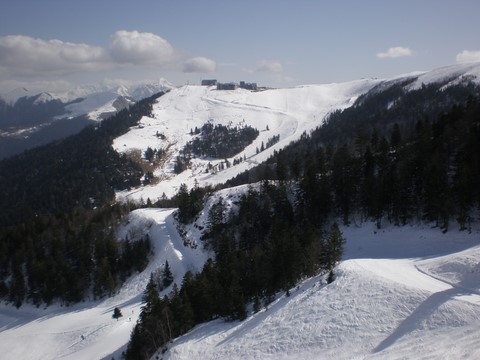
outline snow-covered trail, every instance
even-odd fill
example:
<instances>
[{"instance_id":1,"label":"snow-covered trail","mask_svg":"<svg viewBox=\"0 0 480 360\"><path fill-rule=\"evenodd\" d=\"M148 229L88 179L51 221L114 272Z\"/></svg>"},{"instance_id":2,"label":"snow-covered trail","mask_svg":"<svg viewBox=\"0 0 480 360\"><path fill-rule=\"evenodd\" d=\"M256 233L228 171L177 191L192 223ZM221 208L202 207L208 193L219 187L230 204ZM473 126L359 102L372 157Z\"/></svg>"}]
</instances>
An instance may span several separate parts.
<instances>
[{"instance_id":1,"label":"snow-covered trail","mask_svg":"<svg viewBox=\"0 0 480 360\"><path fill-rule=\"evenodd\" d=\"M173 218L173 209L140 209L130 213L129 222L119 231L125 234L135 232L149 234L155 253L148 266L144 271L131 277L114 297L101 301L91 301L68 307L54 305L46 309L25 305L18 310L10 305L0 305L0 359L43 359L92 359L111 358L111 354L118 356L130 337L131 332L140 314L142 294L150 278L150 273L162 267L168 261L176 282L180 283L186 271L191 270L198 271L206 260L206 254L199 249L192 249L184 246L183 241L176 230ZM114 307L119 307L124 315L118 321L112 318ZM170 291L167 287L164 292Z\"/></svg>"}]
</instances>

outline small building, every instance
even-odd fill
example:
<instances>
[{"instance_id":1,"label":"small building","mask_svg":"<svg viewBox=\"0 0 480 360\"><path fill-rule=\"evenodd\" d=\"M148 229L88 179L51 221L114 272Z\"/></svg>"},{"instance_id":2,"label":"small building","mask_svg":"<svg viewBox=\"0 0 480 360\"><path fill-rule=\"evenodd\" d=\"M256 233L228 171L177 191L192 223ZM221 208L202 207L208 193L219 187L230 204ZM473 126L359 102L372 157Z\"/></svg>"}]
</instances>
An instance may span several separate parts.
<instances>
[{"instance_id":1,"label":"small building","mask_svg":"<svg viewBox=\"0 0 480 360\"><path fill-rule=\"evenodd\" d=\"M202 80L201 83L202 86L216 86L217 84L217 80L215 79L204 79L206 80Z\"/></svg>"},{"instance_id":2,"label":"small building","mask_svg":"<svg viewBox=\"0 0 480 360\"><path fill-rule=\"evenodd\" d=\"M217 83L217 90L236 90L237 88L237 84L232 82L230 83Z\"/></svg>"},{"instance_id":3,"label":"small building","mask_svg":"<svg viewBox=\"0 0 480 360\"><path fill-rule=\"evenodd\" d=\"M239 87L244 89L251 90L257 90L257 84L255 83L247 83L244 81L240 81L240 83Z\"/></svg>"}]
</instances>

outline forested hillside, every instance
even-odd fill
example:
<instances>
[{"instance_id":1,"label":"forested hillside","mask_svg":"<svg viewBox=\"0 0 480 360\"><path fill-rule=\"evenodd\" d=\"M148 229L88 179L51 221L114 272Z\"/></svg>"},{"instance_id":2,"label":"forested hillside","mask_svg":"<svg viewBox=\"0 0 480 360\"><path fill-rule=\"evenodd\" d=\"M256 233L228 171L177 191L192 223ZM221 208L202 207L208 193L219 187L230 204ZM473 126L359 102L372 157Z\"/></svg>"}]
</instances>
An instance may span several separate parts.
<instances>
[{"instance_id":1,"label":"forested hillside","mask_svg":"<svg viewBox=\"0 0 480 360\"><path fill-rule=\"evenodd\" d=\"M332 113L322 126L299 141L278 152L263 165L228 182L229 186L266 179L298 181L303 205L305 215L319 225L330 216L340 216L344 223L366 219L375 219L380 227L383 219L398 224L422 221L434 222L447 232L449 221L457 221L462 228L468 227L472 213L478 210L480 195L476 181L480 172L480 120L479 87L472 84L445 87L440 83L428 85L414 91L406 91L401 84L395 84L381 92L375 89L358 99L355 105L350 108Z\"/></svg>"},{"instance_id":2,"label":"forested hillside","mask_svg":"<svg viewBox=\"0 0 480 360\"><path fill-rule=\"evenodd\" d=\"M462 230L468 230L470 222L477 217L480 204L478 181L480 173L480 104L478 87L471 84L443 88L442 84L433 84L408 92L405 87L408 83L392 84L387 89L375 89L358 99L353 107L331 114L325 124L310 134L304 134L301 140L279 151L264 164L228 182L224 187L261 182L260 186L251 186L236 204L236 210L227 211L222 197L209 209L209 224L203 231L203 242L215 252L215 260L207 262L201 274L186 274L181 289L175 289L171 296L160 299L153 278L145 293L143 310L126 353L128 359L147 359L159 346L187 331L196 324L216 318L244 319L248 303L256 311L278 291L286 291L303 277L331 270L342 254L343 239L335 220L345 223L375 220L379 229L385 221L400 225L412 222L430 222L447 232L450 221L457 221ZM191 222L202 207L202 192L195 188L189 192L183 185L177 197L178 219L185 223Z\"/></svg>"},{"instance_id":3,"label":"forested hillside","mask_svg":"<svg viewBox=\"0 0 480 360\"><path fill-rule=\"evenodd\" d=\"M117 242L113 232L120 220L131 208L127 205L113 205L115 191L139 185L143 173L137 164L114 151L111 146L113 139L125 132L139 121L143 115L149 115L154 100L162 94L157 95L139 102L128 110L122 111L97 126L91 126L74 136L26 152L0 162L0 209L0 296L18 307L26 300L36 304L47 303L57 300L68 303L80 301L88 295L99 297L112 293L130 272L143 269L146 264L149 251L148 239L126 239L123 244ZM134 252L127 256L127 251L133 248Z\"/></svg>"}]
</instances>

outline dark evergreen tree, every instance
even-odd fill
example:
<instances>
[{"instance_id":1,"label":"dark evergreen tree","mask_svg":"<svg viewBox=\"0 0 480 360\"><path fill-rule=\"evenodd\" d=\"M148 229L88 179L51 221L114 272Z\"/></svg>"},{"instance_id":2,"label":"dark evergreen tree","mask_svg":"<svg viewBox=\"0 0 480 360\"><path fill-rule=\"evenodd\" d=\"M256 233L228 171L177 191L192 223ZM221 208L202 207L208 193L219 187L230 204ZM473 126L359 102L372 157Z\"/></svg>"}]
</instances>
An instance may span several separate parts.
<instances>
[{"instance_id":1,"label":"dark evergreen tree","mask_svg":"<svg viewBox=\"0 0 480 360\"><path fill-rule=\"evenodd\" d=\"M325 248L327 257L325 261L329 270L333 269L336 262L340 261L343 254L345 241L337 223L336 222L330 227L330 232L326 240Z\"/></svg>"},{"instance_id":2,"label":"dark evergreen tree","mask_svg":"<svg viewBox=\"0 0 480 360\"><path fill-rule=\"evenodd\" d=\"M162 284L163 288L167 288L173 281L173 275L169 265L168 261L166 261L165 266L162 272Z\"/></svg>"},{"instance_id":3,"label":"dark evergreen tree","mask_svg":"<svg viewBox=\"0 0 480 360\"><path fill-rule=\"evenodd\" d=\"M118 321L119 318L123 316L122 312L121 312L120 308L116 307L115 306L112 316L112 318L116 319Z\"/></svg>"}]
</instances>

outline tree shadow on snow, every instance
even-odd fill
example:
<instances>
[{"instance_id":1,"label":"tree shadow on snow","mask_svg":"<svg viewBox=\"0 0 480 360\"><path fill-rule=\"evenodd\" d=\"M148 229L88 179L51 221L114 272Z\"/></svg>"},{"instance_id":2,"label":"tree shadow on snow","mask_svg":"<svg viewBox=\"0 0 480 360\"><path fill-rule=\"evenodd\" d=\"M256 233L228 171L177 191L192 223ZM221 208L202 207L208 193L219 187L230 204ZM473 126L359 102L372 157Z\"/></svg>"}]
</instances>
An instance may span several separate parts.
<instances>
[{"instance_id":1,"label":"tree shadow on snow","mask_svg":"<svg viewBox=\"0 0 480 360\"><path fill-rule=\"evenodd\" d=\"M439 307L456 296L463 295L468 295L472 293L467 289L463 289L458 287L454 287L449 289L439 292L433 294L424 301L405 319L401 323L391 334L372 350L372 353L378 353L392 346L404 336L410 334L416 330L420 330L425 326L425 322L434 315L434 314Z\"/></svg>"}]
</instances>

